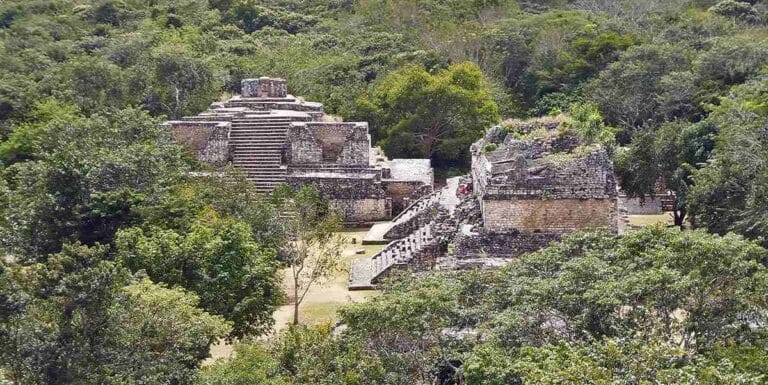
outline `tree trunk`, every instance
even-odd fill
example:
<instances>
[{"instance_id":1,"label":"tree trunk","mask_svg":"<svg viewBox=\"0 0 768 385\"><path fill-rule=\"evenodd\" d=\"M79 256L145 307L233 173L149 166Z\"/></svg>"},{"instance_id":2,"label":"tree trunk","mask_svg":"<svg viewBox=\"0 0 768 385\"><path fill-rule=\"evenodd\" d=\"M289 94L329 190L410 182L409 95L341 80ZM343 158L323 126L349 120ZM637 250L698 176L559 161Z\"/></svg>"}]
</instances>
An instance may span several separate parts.
<instances>
[{"instance_id":1,"label":"tree trunk","mask_svg":"<svg viewBox=\"0 0 768 385\"><path fill-rule=\"evenodd\" d=\"M673 212L674 216L674 224L684 230L684 226L686 214L686 210L682 209L678 210L674 210Z\"/></svg>"},{"instance_id":2,"label":"tree trunk","mask_svg":"<svg viewBox=\"0 0 768 385\"><path fill-rule=\"evenodd\" d=\"M294 303L294 310L293 321L293 325L298 325L299 321L299 304L298 300L295 300Z\"/></svg>"}]
</instances>

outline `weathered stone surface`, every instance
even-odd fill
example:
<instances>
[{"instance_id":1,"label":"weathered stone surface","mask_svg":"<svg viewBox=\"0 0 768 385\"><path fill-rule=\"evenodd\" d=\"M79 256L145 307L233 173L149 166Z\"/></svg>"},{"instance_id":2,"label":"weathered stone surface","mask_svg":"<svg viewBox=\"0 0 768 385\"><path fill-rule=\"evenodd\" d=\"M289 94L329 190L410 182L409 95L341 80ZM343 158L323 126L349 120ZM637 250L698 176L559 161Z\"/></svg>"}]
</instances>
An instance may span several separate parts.
<instances>
[{"instance_id":1,"label":"weathered stone surface","mask_svg":"<svg viewBox=\"0 0 768 385\"><path fill-rule=\"evenodd\" d=\"M231 128L231 123L224 121L167 121L163 126L170 130L175 142L184 146L195 152L198 160L207 163L218 166L224 165L230 160L229 141L229 132Z\"/></svg>"},{"instance_id":2,"label":"weathered stone surface","mask_svg":"<svg viewBox=\"0 0 768 385\"><path fill-rule=\"evenodd\" d=\"M398 211L412 199L432 191L432 171L428 159L396 161L394 176L390 167L371 162L371 146L367 122L326 122L322 104L310 102L288 95L285 79L263 78L242 80L242 95L234 96L225 102L213 103L210 110L181 121L168 122L164 125L173 133L175 142L184 144L197 154L199 160L217 166L223 166L230 162L245 172L246 177L255 184L257 191L268 193L278 184L286 183L295 188L312 184L341 211L348 223L368 223L393 218L393 200L398 206ZM388 165L390 161L381 156L382 164ZM386 184L381 177L387 170Z\"/></svg>"},{"instance_id":3,"label":"weathered stone surface","mask_svg":"<svg viewBox=\"0 0 768 385\"><path fill-rule=\"evenodd\" d=\"M498 200L482 200L482 208L484 227L489 230L498 231L509 229L526 230L543 230L561 233L590 228L611 227L616 220L617 216L616 200L606 199L560 199L542 200L524 199Z\"/></svg>"},{"instance_id":4,"label":"weathered stone surface","mask_svg":"<svg viewBox=\"0 0 768 385\"><path fill-rule=\"evenodd\" d=\"M264 98L268 97L273 98L283 98L287 96L287 87L285 79L275 78L261 77L257 79L243 79L241 82L241 94L245 97L257 97Z\"/></svg>"},{"instance_id":5,"label":"weathered stone surface","mask_svg":"<svg viewBox=\"0 0 768 385\"><path fill-rule=\"evenodd\" d=\"M539 135L526 139L516 139L515 135L506 135L500 147L488 146L502 140L500 129L491 130L485 137L472 146L473 161L472 172L475 194L481 203L485 228L496 231L507 230L532 230L562 232L594 227L607 227L616 231L618 221L616 184L612 162L604 149L598 145L584 146L574 134L557 129L556 120L547 121L535 127L523 124L522 131L531 130Z\"/></svg>"},{"instance_id":6,"label":"weathered stone surface","mask_svg":"<svg viewBox=\"0 0 768 385\"><path fill-rule=\"evenodd\" d=\"M369 166L370 140L367 123L357 122L304 122L291 124L287 137L286 160L288 164L334 164L348 166Z\"/></svg>"},{"instance_id":7,"label":"weathered stone surface","mask_svg":"<svg viewBox=\"0 0 768 385\"><path fill-rule=\"evenodd\" d=\"M456 260L484 258L503 258L508 259L516 257L529 252L537 251L549 245L550 243L559 241L562 234L554 233L546 233L514 230L501 232L487 231L481 231L480 233L469 236L463 235L458 237L454 244L452 257Z\"/></svg>"},{"instance_id":8,"label":"weathered stone surface","mask_svg":"<svg viewBox=\"0 0 768 385\"><path fill-rule=\"evenodd\" d=\"M625 196L619 196L619 205L627 212L624 214L635 215L657 215L663 213L662 206L662 197L666 197L663 195L653 195L651 196L647 196L644 200L640 198L632 198Z\"/></svg>"}]
</instances>

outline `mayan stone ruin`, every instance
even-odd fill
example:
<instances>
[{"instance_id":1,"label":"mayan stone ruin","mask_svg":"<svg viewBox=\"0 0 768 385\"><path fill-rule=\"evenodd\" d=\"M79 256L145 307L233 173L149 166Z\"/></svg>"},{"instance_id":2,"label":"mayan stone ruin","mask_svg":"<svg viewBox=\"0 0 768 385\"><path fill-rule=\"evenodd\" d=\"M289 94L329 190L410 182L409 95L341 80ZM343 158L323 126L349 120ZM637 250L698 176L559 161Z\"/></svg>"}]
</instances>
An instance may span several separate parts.
<instances>
[{"instance_id":1,"label":"mayan stone ruin","mask_svg":"<svg viewBox=\"0 0 768 385\"><path fill-rule=\"evenodd\" d=\"M243 171L259 192L267 193L280 183L296 187L312 184L339 209L348 223L366 223L388 220L420 196L432 192L433 174L429 159L388 159L376 149L372 148L367 122L335 122L324 113L322 104L305 101L288 94L286 80L262 77L257 79L243 79L241 85L242 93L224 102L212 104L209 110L198 115L164 123L164 127L171 131L175 141L186 146L196 153L198 159L215 167L231 164Z\"/></svg>"},{"instance_id":2,"label":"mayan stone ruin","mask_svg":"<svg viewBox=\"0 0 768 385\"><path fill-rule=\"evenodd\" d=\"M390 223L373 226L364 242L387 244L383 250L370 258L358 261L352 265L349 286L351 290L373 288L395 269L425 270L430 269L450 270L501 266L509 260L524 253L538 250L559 239L565 234L584 229L603 228L616 232L618 223L617 194L613 165L606 151L599 145L586 145L574 134L563 127L563 118L542 118L492 128L472 146L472 168L469 176L449 179L446 187L415 202Z\"/></svg>"},{"instance_id":3,"label":"mayan stone ruin","mask_svg":"<svg viewBox=\"0 0 768 385\"><path fill-rule=\"evenodd\" d=\"M367 122L337 122L324 114L322 105L288 95L286 82L282 79L260 78L242 80L242 94L221 103L214 103L207 112L164 124L176 141L195 151L198 159L215 167L231 164L243 171L258 191L266 193L281 183L297 188L312 184L340 211L348 224L374 224L362 243L385 245L381 251L371 257L355 261L351 267L349 285L350 290L375 288L390 273L397 270L449 270L500 266L523 253L539 250L568 233L583 229L604 228L616 232L618 220L616 180L610 157L600 145L584 145L577 135L564 128L562 117L517 121L493 127L471 147L472 164L470 173L465 177L448 179L446 187L433 192L434 177L429 159L389 159L372 146Z\"/></svg>"}]
</instances>

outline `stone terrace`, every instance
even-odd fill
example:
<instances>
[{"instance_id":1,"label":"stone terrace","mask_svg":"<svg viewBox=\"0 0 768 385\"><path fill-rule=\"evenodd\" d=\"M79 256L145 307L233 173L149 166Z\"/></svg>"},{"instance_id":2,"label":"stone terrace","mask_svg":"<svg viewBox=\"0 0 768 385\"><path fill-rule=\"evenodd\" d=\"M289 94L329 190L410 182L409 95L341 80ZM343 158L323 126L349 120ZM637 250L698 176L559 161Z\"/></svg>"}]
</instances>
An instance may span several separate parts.
<instances>
[{"instance_id":1,"label":"stone terrace","mask_svg":"<svg viewBox=\"0 0 768 385\"><path fill-rule=\"evenodd\" d=\"M288 184L296 187L312 184L342 212L348 222L367 223L388 219L408 201L432 190L432 172L428 160L388 160L372 162L372 152L367 122L329 122L320 103L308 102L288 94L285 79L263 78L242 80L242 95L235 96L224 102L213 103L210 109L196 116L186 117L181 120L165 122L164 126L172 133L176 142L183 144L195 152L199 160L217 167L230 163L244 172L259 192L267 193L280 184ZM415 168L420 177L416 179L405 170L409 165ZM396 176L390 175L394 167Z\"/></svg>"}]
</instances>

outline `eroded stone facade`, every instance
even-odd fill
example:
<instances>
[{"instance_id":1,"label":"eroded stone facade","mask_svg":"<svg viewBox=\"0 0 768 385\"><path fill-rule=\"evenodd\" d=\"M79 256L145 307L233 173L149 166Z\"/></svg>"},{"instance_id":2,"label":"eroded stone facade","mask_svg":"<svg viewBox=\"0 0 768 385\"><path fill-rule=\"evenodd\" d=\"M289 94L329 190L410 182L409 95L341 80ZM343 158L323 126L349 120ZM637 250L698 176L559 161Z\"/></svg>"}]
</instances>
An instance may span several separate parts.
<instances>
[{"instance_id":1,"label":"eroded stone facade","mask_svg":"<svg viewBox=\"0 0 768 385\"><path fill-rule=\"evenodd\" d=\"M443 270L497 267L522 254L539 250L561 239L563 235L582 229L606 228L616 232L618 223L616 183L612 163L604 148L598 145L584 145L576 135L562 128L563 119L544 118L519 123L512 127L495 127L472 146L472 168L470 176L450 180L438 197L428 196L412 205L392 223L385 235L385 239L395 239L378 254L354 263L350 275L350 290L373 288L393 270L405 269L420 270L439 269Z\"/></svg>"},{"instance_id":2,"label":"eroded stone facade","mask_svg":"<svg viewBox=\"0 0 768 385\"><path fill-rule=\"evenodd\" d=\"M584 146L575 134L557 128L544 130L529 138L516 139L515 134L509 134L499 140L499 127L489 133L472 147L473 160L472 175L474 192L481 205L484 228L493 231L513 230L563 233L587 228L606 227L615 231L617 227L617 196L613 165L606 151L599 145Z\"/></svg>"},{"instance_id":3,"label":"eroded stone facade","mask_svg":"<svg viewBox=\"0 0 768 385\"><path fill-rule=\"evenodd\" d=\"M412 199L432 191L433 175L429 160L388 160L372 149L367 122L333 122L324 115L322 104L304 101L288 94L285 79L263 78L242 80L242 94L234 96L226 102L214 103L208 111L177 121L166 122L164 126L172 133L175 141L194 151L200 161L219 167L230 163L243 171L259 191L267 193L280 184L287 184L296 188L311 184L340 211L348 223L366 223L391 219ZM417 170L412 176L402 170L405 165L413 165Z\"/></svg>"}]
</instances>

